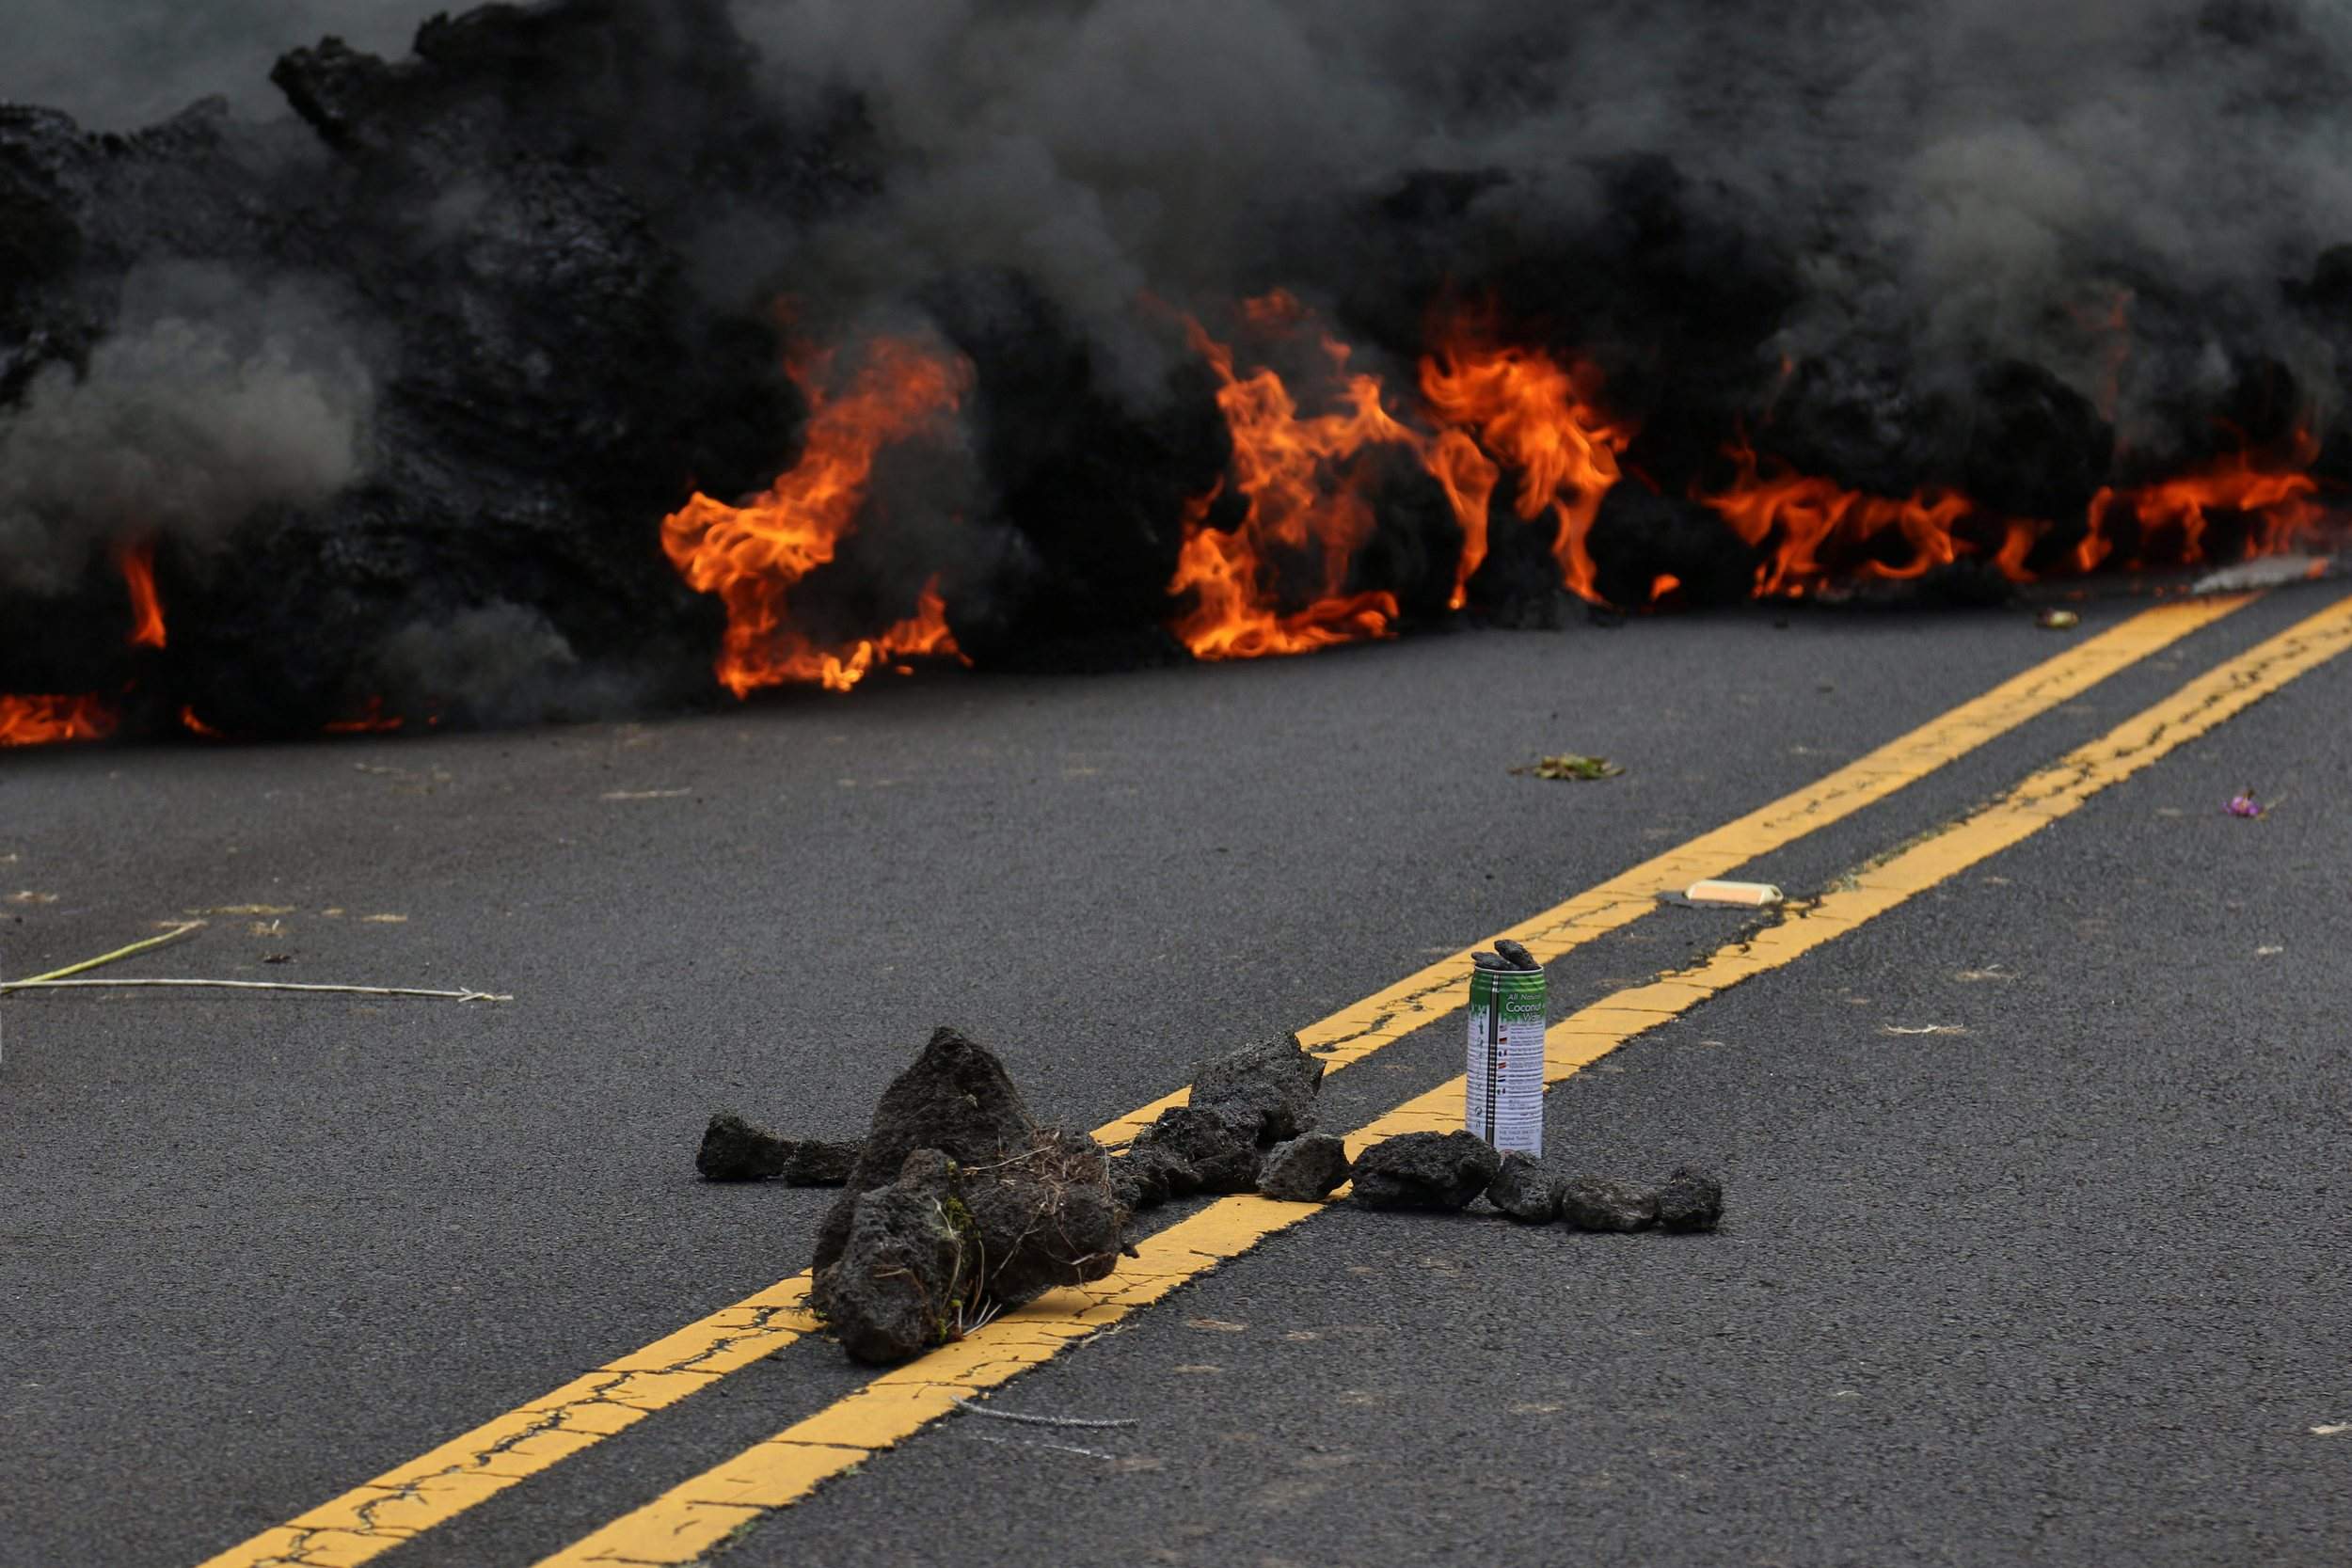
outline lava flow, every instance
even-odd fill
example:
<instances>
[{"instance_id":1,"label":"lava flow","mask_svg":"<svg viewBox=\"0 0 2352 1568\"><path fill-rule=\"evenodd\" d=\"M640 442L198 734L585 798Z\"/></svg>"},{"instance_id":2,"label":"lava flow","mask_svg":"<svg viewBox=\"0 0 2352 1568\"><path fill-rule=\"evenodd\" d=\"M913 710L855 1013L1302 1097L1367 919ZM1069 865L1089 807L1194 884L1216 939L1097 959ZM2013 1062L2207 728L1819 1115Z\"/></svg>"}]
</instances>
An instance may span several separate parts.
<instances>
[{"instance_id":1,"label":"lava flow","mask_svg":"<svg viewBox=\"0 0 2352 1568\"><path fill-rule=\"evenodd\" d=\"M810 405L803 455L760 497L735 507L698 493L663 521L662 545L672 562L693 589L721 596L728 620L715 673L739 698L764 687L799 681L847 692L881 660L930 655L960 657L934 580L924 589L915 614L872 638L835 647L819 647L791 622L787 601L793 587L834 557L840 542L854 527L881 449L936 430L968 391L972 371L966 361L909 341L884 337L868 342L848 388L836 396L829 384L834 357L828 354L791 368Z\"/></svg>"},{"instance_id":2,"label":"lava flow","mask_svg":"<svg viewBox=\"0 0 2352 1568\"><path fill-rule=\"evenodd\" d=\"M1351 461L1369 445L1395 444L1420 451L1422 438L1397 422L1381 405L1381 382L1370 374L1345 375L1348 349L1327 337L1325 343L1346 410L1302 418L1294 396L1271 368L1237 376L1233 351L1187 319L1188 340L1219 379L1216 400L1232 433L1233 483L1248 507L1236 527L1225 531L1206 523L1223 485L1190 503L1171 594L1190 597L1172 628L1197 658L1210 660L1291 654L1388 634L1399 611L1394 595L1385 591L1343 593L1352 556L1375 529L1369 471ZM1279 581L1284 562L1306 559L1315 570L1316 592L1301 609L1281 611ZM1255 325L1286 325L1298 319L1296 303L1279 293L1249 303L1244 313Z\"/></svg>"}]
</instances>

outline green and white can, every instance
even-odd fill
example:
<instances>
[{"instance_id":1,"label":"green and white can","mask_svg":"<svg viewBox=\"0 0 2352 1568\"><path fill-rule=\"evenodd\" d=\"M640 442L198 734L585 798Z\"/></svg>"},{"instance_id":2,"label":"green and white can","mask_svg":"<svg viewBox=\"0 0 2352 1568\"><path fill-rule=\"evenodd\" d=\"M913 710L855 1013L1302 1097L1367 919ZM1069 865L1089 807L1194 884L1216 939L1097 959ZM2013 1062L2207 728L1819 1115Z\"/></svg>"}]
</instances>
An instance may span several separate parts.
<instances>
[{"instance_id":1,"label":"green and white can","mask_svg":"<svg viewBox=\"0 0 2352 1568\"><path fill-rule=\"evenodd\" d=\"M1543 1115L1545 1037L1548 1008L1545 973L1537 971L1474 969L1471 975L1469 1021L1466 1127L1500 1150L1540 1156Z\"/></svg>"}]
</instances>

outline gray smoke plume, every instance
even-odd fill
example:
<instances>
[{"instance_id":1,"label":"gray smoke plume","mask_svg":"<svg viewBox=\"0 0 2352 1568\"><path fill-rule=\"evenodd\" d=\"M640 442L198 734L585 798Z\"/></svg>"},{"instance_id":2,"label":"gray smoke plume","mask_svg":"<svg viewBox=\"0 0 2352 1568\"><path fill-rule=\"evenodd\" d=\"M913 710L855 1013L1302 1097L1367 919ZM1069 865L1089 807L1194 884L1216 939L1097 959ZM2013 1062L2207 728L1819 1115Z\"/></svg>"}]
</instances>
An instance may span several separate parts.
<instances>
[{"instance_id":1,"label":"gray smoke plume","mask_svg":"<svg viewBox=\"0 0 2352 1568\"><path fill-rule=\"evenodd\" d=\"M1641 0L1432 8L1343 0L1219 0L1176 8L1146 0L739 0L743 24L794 92L828 85L859 93L891 154L888 204L805 240L795 263L809 277L893 287L946 265L1001 262L1033 277L1106 342L1137 354L1136 302L1145 293L1191 305L1230 300L1274 229L1336 190L1377 190L1410 171L1495 171L1504 180L1480 205L1542 230L1608 225L1581 169L1627 154L1663 155L1689 179L1692 214L1733 223L1759 257L1787 261L1803 292L1767 348L1940 390L1986 359L2027 359L2129 421L2133 392L2209 390L2251 351L2278 356L2315 388L2333 378L2324 347L2277 310L2278 283L2352 233L2352 169L2340 155L2352 131L2352 11L2325 0L1966 0L1954 4ZM1333 265L1376 269L1384 258L1352 254Z\"/></svg>"},{"instance_id":2,"label":"gray smoke plume","mask_svg":"<svg viewBox=\"0 0 2352 1568\"><path fill-rule=\"evenodd\" d=\"M761 233L774 274L845 316L952 269L1001 264L1028 276L1092 334L1125 388L1155 388L1173 345L1139 301L1214 309L1248 284L1283 229L1339 191L1376 191L1409 172L1490 170L1504 179L1478 209L1553 231L1609 224L1584 169L1624 154L1661 154L1690 179L1692 216L1722 218L1801 280L1802 293L1763 352L1820 357L1854 378L1853 397L1958 387L1985 359L2030 360L2130 424L2136 402L2213 388L2253 352L2288 363L2310 388L2333 387L2328 353L2275 308L2278 283L2352 233L2352 11L2331 0L2042 0L1502 2L1444 8L1347 0L734 0L778 96L803 108L855 93L885 150L886 198L814 231ZM149 120L204 92L230 91L253 113L277 108L262 78L273 54L329 31L392 55L432 0L235 0L195 8L7 0L0 99L53 103L106 126ZM713 275L739 284L743 245L710 245ZM714 235L758 231L757 214L712 214ZM1331 265L1380 266L1381 256L1347 255ZM1282 279L1312 297L1324 278Z\"/></svg>"},{"instance_id":3,"label":"gray smoke plume","mask_svg":"<svg viewBox=\"0 0 2352 1568\"><path fill-rule=\"evenodd\" d=\"M257 287L221 267L176 263L144 265L127 276L117 326L91 352L85 371L56 363L37 374L19 405L0 415L0 573L28 590L61 590L104 543L165 535L199 546L216 544L262 507L321 500L362 472L373 384L349 325L316 287L288 278Z\"/></svg>"}]
</instances>

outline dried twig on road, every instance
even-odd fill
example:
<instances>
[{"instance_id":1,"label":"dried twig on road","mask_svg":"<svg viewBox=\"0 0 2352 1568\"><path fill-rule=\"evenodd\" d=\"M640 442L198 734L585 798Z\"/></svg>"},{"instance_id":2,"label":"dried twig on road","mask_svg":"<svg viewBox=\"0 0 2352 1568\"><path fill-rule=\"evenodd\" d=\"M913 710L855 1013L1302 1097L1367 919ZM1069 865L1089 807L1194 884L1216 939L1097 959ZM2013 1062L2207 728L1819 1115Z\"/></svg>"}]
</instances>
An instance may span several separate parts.
<instances>
[{"instance_id":1,"label":"dried twig on road","mask_svg":"<svg viewBox=\"0 0 2352 1568\"><path fill-rule=\"evenodd\" d=\"M972 1414L997 1419L1031 1424L1078 1428L1105 1429L1132 1427L1141 1424L1135 1418L1085 1418L1025 1414L996 1410L958 1397L952 1402L958 1408Z\"/></svg>"},{"instance_id":2,"label":"dried twig on road","mask_svg":"<svg viewBox=\"0 0 2352 1568\"><path fill-rule=\"evenodd\" d=\"M514 996L469 990L441 990L333 984L246 981L196 978L127 978L107 980L31 980L9 983L0 990L102 989L122 987L180 987L441 998L468 1002L511 1002Z\"/></svg>"},{"instance_id":3,"label":"dried twig on road","mask_svg":"<svg viewBox=\"0 0 2352 1568\"><path fill-rule=\"evenodd\" d=\"M15 981L0 982L0 992L52 983L162 946L203 927L206 923L200 919L179 924L161 935L130 944L101 956L40 974Z\"/></svg>"}]
</instances>

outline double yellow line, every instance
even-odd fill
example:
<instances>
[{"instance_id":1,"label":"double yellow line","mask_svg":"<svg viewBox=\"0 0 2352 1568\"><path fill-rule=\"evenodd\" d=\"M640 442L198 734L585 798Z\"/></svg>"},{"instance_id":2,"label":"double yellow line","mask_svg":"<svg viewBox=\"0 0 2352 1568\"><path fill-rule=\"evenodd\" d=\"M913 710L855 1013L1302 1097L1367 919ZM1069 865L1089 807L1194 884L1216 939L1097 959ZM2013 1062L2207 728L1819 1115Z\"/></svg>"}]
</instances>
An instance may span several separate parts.
<instances>
[{"instance_id":1,"label":"double yellow line","mask_svg":"<svg viewBox=\"0 0 2352 1568\"><path fill-rule=\"evenodd\" d=\"M993 1387L1320 1209L1242 1196L1224 1199L1138 1243L1140 1255L1099 1285L1053 1294L860 1389L547 1559L548 1564L691 1562L723 1537L943 1416L956 1401ZM2010 846L2352 642L2352 600L2344 600L2233 659L1937 834L1867 868L1791 918L1679 974L1614 994L1548 1030L1547 1082L1558 1082L1635 1036L1750 976L1779 966ZM359 1564L810 1333L803 1274L723 1308L213 1559L203 1568ZM1658 895L1738 867L1885 797L2244 605L2244 597L2159 606L2080 644L1786 798L1614 877L1507 931L1548 962L1650 911ZM1458 1007L1468 948L1300 1031L1337 1070ZM1405 1103L1351 1135L1351 1149L1403 1131L1459 1126L1463 1088L1459 1079ZM1181 1091L1107 1123L1096 1135L1120 1142L1183 1097Z\"/></svg>"}]
</instances>

